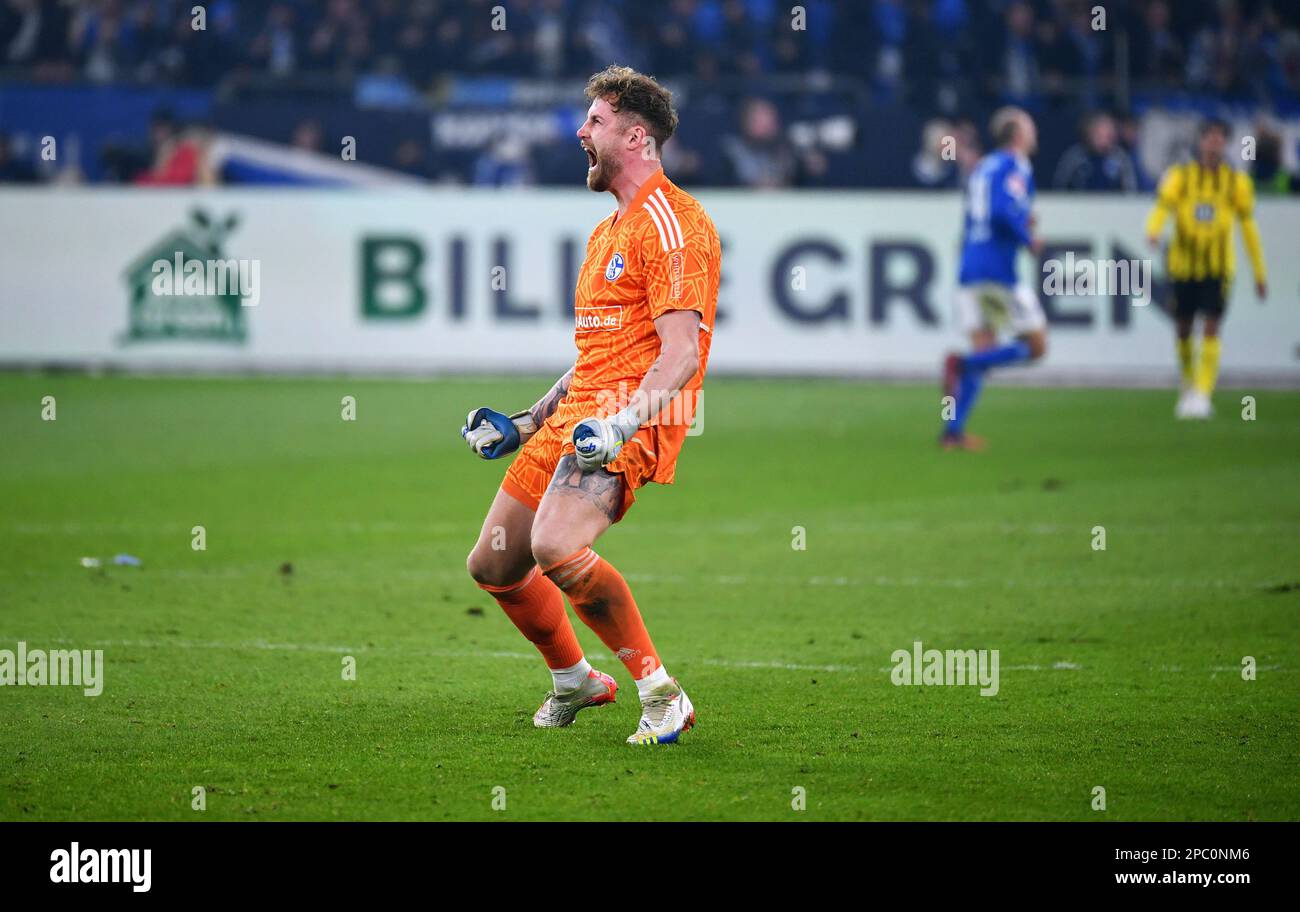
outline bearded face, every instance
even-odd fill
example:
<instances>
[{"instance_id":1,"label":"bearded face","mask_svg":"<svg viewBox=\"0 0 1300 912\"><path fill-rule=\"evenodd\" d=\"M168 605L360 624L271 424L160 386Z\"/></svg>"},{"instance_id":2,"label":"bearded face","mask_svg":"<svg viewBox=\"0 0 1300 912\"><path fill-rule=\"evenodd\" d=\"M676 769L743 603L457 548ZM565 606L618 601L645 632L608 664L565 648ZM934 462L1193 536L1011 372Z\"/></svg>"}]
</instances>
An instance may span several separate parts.
<instances>
[{"instance_id":1,"label":"bearded face","mask_svg":"<svg viewBox=\"0 0 1300 912\"><path fill-rule=\"evenodd\" d=\"M578 132L578 137L588 161L587 186L593 191L604 192L610 189L622 170L621 144L625 138L624 131L625 124L606 99L596 99L590 106L587 119Z\"/></svg>"},{"instance_id":2,"label":"bearded face","mask_svg":"<svg viewBox=\"0 0 1300 912\"><path fill-rule=\"evenodd\" d=\"M593 145L584 145L588 160L589 166L586 179L588 188L596 192L607 192L612 186L614 181L622 169L622 162L613 150L604 151Z\"/></svg>"}]
</instances>

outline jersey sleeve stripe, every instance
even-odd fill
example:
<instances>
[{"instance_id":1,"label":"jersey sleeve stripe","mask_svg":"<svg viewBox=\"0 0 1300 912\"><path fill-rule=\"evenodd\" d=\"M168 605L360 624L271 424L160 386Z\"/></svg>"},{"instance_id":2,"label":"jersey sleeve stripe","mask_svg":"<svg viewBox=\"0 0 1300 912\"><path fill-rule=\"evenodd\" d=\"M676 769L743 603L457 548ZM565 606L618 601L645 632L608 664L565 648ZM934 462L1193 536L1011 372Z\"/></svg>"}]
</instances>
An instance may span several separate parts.
<instances>
[{"instance_id":1,"label":"jersey sleeve stripe","mask_svg":"<svg viewBox=\"0 0 1300 912\"><path fill-rule=\"evenodd\" d=\"M651 195L646 202L647 208L657 217L657 221L662 224L666 232L667 242L665 249L669 251L674 250L681 246L674 232L672 223L657 200Z\"/></svg>"},{"instance_id":2,"label":"jersey sleeve stripe","mask_svg":"<svg viewBox=\"0 0 1300 912\"><path fill-rule=\"evenodd\" d=\"M664 227L656 211L647 204L645 208L654 224L659 236L663 250L667 251L669 249L668 242Z\"/></svg>"},{"instance_id":3,"label":"jersey sleeve stripe","mask_svg":"<svg viewBox=\"0 0 1300 912\"><path fill-rule=\"evenodd\" d=\"M662 209L667 216L675 233L676 243L675 247L684 247L684 238L682 233L680 224L672 208L663 193L661 187L656 189L652 195L653 198L657 199Z\"/></svg>"},{"instance_id":4,"label":"jersey sleeve stripe","mask_svg":"<svg viewBox=\"0 0 1300 912\"><path fill-rule=\"evenodd\" d=\"M661 230L665 251L675 248L675 237L667 220L654 199L652 194L644 203L645 207L650 213L656 224Z\"/></svg>"},{"instance_id":5,"label":"jersey sleeve stripe","mask_svg":"<svg viewBox=\"0 0 1300 912\"><path fill-rule=\"evenodd\" d=\"M664 195L661 188L656 188L652 196L656 198L663 212L666 213L676 239L676 246L680 247L684 246L684 240L680 224L671 206Z\"/></svg>"}]
</instances>

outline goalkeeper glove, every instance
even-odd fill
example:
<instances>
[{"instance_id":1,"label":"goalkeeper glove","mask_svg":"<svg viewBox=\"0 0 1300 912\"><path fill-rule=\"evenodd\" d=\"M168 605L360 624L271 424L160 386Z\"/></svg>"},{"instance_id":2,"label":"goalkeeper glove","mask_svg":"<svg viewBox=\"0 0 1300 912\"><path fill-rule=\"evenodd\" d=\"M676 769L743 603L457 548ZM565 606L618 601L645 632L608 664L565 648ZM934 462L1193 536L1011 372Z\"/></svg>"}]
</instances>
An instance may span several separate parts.
<instances>
[{"instance_id":1,"label":"goalkeeper glove","mask_svg":"<svg viewBox=\"0 0 1300 912\"><path fill-rule=\"evenodd\" d=\"M480 407L470 412L460 434L471 449L483 459L495 459L516 450L538 430L537 426L529 411L523 411L509 416L485 407Z\"/></svg>"},{"instance_id":2,"label":"goalkeeper glove","mask_svg":"<svg viewBox=\"0 0 1300 912\"><path fill-rule=\"evenodd\" d=\"M634 435L639 427L639 421L629 408L608 419L593 417L582 420L575 426L572 437L577 461L582 472L589 472L608 464L616 459L624 443Z\"/></svg>"}]
</instances>

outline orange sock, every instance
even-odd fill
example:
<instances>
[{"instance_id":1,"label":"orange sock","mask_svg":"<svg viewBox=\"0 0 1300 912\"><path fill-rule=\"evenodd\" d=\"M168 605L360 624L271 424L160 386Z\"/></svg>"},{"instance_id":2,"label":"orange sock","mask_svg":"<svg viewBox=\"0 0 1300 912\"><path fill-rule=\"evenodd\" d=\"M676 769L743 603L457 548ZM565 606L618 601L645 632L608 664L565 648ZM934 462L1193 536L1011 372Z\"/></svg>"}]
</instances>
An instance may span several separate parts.
<instances>
[{"instance_id":1,"label":"orange sock","mask_svg":"<svg viewBox=\"0 0 1300 912\"><path fill-rule=\"evenodd\" d=\"M481 588L491 594L523 635L536 646L552 669L568 668L583 660L583 653L564 607L563 596L555 584L534 566L524 580L511 586L499 587L479 584Z\"/></svg>"},{"instance_id":2,"label":"orange sock","mask_svg":"<svg viewBox=\"0 0 1300 912\"><path fill-rule=\"evenodd\" d=\"M626 581L615 568L587 546L543 571L566 594L578 615L600 638L636 679L642 679L662 666Z\"/></svg>"}]
</instances>

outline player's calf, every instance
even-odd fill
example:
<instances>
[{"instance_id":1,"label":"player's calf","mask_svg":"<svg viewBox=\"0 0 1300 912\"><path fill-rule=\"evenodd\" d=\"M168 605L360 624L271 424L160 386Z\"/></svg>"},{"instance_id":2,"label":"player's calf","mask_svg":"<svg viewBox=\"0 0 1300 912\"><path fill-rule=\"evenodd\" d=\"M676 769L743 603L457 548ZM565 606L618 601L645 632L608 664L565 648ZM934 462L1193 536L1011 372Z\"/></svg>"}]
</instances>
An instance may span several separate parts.
<instances>
[{"instance_id":1,"label":"player's calf","mask_svg":"<svg viewBox=\"0 0 1300 912\"><path fill-rule=\"evenodd\" d=\"M563 597L559 590L534 564L530 548L530 532L534 514L530 508L503 491L498 492L475 545L467 560L467 570L481 588L494 598L515 626L542 654L560 693L576 687L590 670L564 608Z\"/></svg>"}]
</instances>

